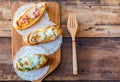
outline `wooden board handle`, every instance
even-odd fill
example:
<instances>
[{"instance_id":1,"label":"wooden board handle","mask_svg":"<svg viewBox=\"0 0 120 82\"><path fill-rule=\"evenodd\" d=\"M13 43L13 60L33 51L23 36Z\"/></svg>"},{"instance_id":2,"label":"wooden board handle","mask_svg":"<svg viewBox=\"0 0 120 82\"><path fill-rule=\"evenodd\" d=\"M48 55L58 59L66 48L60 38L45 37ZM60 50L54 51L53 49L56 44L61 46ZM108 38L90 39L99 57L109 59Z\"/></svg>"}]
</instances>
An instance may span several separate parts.
<instances>
[{"instance_id":1,"label":"wooden board handle","mask_svg":"<svg viewBox=\"0 0 120 82\"><path fill-rule=\"evenodd\" d=\"M73 61L73 74L76 75L78 74L77 62L76 49L76 44L75 40L72 40L72 49Z\"/></svg>"}]
</instances>

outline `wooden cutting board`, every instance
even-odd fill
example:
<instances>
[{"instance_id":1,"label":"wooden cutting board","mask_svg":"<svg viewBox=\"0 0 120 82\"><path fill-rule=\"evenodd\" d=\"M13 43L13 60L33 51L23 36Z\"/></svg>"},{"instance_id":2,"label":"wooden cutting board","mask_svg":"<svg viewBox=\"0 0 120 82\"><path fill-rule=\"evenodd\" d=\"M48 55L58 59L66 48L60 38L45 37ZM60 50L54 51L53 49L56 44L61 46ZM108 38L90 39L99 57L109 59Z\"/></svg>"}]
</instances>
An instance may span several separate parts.
<instances>
[{"instance_id":1,"label":"wooden cutting board","mask_svg":"<svg viewBox=\"0 0 120 82\"><path fill-rule=\"evenodd\" d=\"M49 15L51 22L52 20L55 24L60 25L60 13L59 4L55 2L47 2L47 11ZM26 44L25 44L23 40L21 34L20 36L12 26L12 59L13 59L17 51L22 47L28 45ZM43 78L39 79L38 82L42 81L44 78L54 70L55 70L58 65L59 65L61 56L60 50L61 49L57 50L58 51L51 56L52 57L54 61L50 64L50 67L47 73L48 74L45 74ZM24 2L25 3L21 2L15 2L12 6L12 19L14 15L14 14L19 7L25 4L28 4ZM37 82L36 80L35 82Z\"/></svg>"}]
</instances>

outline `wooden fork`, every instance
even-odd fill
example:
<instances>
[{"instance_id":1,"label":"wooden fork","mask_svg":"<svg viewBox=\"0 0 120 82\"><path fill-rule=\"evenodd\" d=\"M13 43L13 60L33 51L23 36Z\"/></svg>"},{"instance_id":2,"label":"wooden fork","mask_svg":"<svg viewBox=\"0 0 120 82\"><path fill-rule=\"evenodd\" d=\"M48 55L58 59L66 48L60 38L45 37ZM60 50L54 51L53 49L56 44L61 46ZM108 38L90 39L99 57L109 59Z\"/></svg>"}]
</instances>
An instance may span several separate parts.
<instances>
[{"instance_id":1,"label":"wooden fork","mask_svg":"<svg viewBox=\"0 0 120 82\"><path fill-rule=\"evenodd\" d=\"M77 19L75 15L76 14L69 14L67 25L67 28L72 38L72 47L73 61L73 73L75 76L78 72L76 71L78 71L77 66L77 62L76 49L76 42L75 37L78 30L78 24Z\"/></svg>"}]
</instances>

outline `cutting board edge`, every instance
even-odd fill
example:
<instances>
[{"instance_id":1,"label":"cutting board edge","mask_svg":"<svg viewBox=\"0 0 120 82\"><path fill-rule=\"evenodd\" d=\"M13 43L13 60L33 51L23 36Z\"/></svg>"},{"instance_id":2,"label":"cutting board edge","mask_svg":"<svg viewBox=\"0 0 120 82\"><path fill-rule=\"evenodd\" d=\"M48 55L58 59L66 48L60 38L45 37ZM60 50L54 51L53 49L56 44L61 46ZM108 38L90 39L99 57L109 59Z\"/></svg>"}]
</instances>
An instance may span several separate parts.
<instances>
[{"instance_id":1,"label":"cutting board edge","mask_svg":"<svg viewBox=\"0 0 120 82\"><path fill-rule=\"evenodd\" d=\"M56 4L59 8L59 14L58 12L59 18L59 24L58 24L60 27L60 10L59 3L55 2L46 2L48 3L52 3ZM60 58L59 59L58 63L54 69L52 71L53 71L59 66L61 59L61 49L58 50ZM12 6L12 8L13 10L13 7L17 4L21 3L21 1L17 1L19 2L14 2ZM40 78L42 79L38 81L42 81L45 77L47 76L53 72L51 72L44 77L42 78ZM13 31L15 30L12 25L12 33L11 34L13 38ZM13 48L13 43L14 45L13 39L12 37L12 50ZM14 15L13 11L12 9L12 19L13 21L13 13ZM13 54L13 49L12 52L12 60L13 58L14 55ZM18 5L18 7L19 7L19 6Z\"/></svg>"}]
</instances>

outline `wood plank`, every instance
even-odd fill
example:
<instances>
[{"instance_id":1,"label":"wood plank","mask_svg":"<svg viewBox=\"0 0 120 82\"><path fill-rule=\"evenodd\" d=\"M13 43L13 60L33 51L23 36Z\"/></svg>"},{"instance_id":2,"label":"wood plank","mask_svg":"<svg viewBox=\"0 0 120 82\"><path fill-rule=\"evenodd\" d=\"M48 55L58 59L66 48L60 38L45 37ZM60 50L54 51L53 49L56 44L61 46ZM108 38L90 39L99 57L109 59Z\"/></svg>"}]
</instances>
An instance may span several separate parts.
<instances>
[{"instance_id":1,"label":"wood plank","mask_svg":"<svg viewBox=\"0 0 120 82\"><path fill-rule=\"evenodd\" d=\"M102 31L101 30L102 34L98 31L93 31L95 30L91 31L85 31L83 30L81 34L81 30L79 33L78 31L78 36L76 37L109 37L109 36L110 35L106 34L106 30L109 30L109 28L105 28L103 28L107 26L108 27L110 26L110 29L111 29L115 30L115 28L120 26L120 17L119 19L120 13L120 7L117 5L113 6L109 5L111 6L103 6L105 5L101 6L97 4L99 3L104 4L104 3L101 3L104 2L104 1L101 2L93 1L86 0L86 3L89 3L90 5L84 3L85 1L84 0L78 1L76 1L76 2L71 0L66 2L64 1L59 1L61 5L60 4L61 8L61 26L63 29L63 31L64 31L64 30L66 26L68 15L70 13L75 13L77 16L79 24L79 28L82 29L88 29L92 27L96 27L94 28L99 29L99 27L104 29L106 29ZM11 14L8 14L10 13L10 9L8 8L10 5L7 7L7 6L6 3L3 3L3 7L0 7L1 12L2 12L0 16L1 20L0 18L0 28L1 26L0 33L0 37L11 37L10 33L11 31L11 29L9 29L11 26ZM109 34L114 36L110 36L112 37L119 37L119 33L117 32L115 33L117 34L113 33L110 32ZM70 37L70 36L66 30L65 31L66 32L63 32L64 38L65 37ZM4 28L7 28L5 27L9 27L8 29L4 30ZM93 3L98 5L92 5L92 4L94 4ZM8 2L7 4L11 4ZM23 2L21 3L25 3L27 2ZM42 0L44 1L46 0ZM5 13L6 11L7 13ZM70 5L67 5L68 4ZM2 11L3 10L5 11ZM105 3L106 1L107 2L106 0Z\"/></svg>"},{"instance_id":2,"label":"wood plank","mask_svg":"<svg viewBox=\"0 0 120 82\"><path fill-rule=\"evenodd\" d=\"M112 6L116 5L120 5L120 0L101 0L101 4L104 5L112 5Z\"/></svg>"},{"instance_id":3,"label":"wood plank","mask_svg":"<svg viewBox=\"0 0 120 82\"><path fill-rule=\"evenodd\" d=\"M61 50L62 48L62 53L61 62L59 66L51 75L44 79L46 80L43 81L53 81L72 80L70 81L77 80L120 80L120 71L119 67L120 65L120 44L120 38L77 38L77 49L78 65L78 69L79 71L77 76L73 76L72 73L72 56L71 49L72 51L71 44L71 39L69 38L64 38ZM0 59L0 81L4 80L5 81L10 81L8 80L15 81L23 81L18 77L14 71L12 64L11 55L11 38L0 38Z\"/></svg>"},{"instance_id":4,"label":"wood plank","mask_svg":"<svg viewBox=\"0 0 120 82\"><path fill-rule=\"evenodd\" d=\"M60 65L51 75L47 77L44 81L49 81L53 82L53 79L55 82L58 81L64 80L66 81L70 79L72 82L76 82L76 80L106 80L102 82L110 81L115 81L119 82L120 78L120 71L119 69L120 65L119 63L120 59L119 55L120 51L119 50L120 42L120 38L77 38L77 50L79 65L79 75L77 76L72 76L72 71L71 66L72 68L71 59L71 43L70 45L71 39L69 38L65 38L63 39L62 50L62 61ZM0 81L23 81L18 77L14 71L12 64L11 55L11 38L0 38ZM99 6L105 7L106 5L106 11L108 7L109 9L107 10L112 12L112 11L119 13L119 8L117 9L118 8L115 9L114 7L119 7L119 0L114 0L112 3L112 0L106 0L108 2L104 2L105 0L75 0L77 1L70 0L64 1L66 0L49 0L52 1L58 1L60 4L62 13L63 11L66 12L70 12L64 9L67 7L70 7L72 11L77 8L82 9L84 4L84 8ZM12 21L7 21L12 19L10 19L6 20L7 16L6 18L4 14L5 21L8 23L3 23L4 20L1 20L0 18L0 27L4 27L7 31L7 27L10 27L10 22ZM5 10L6 9L9 11L10 6L9 8L8 4L9 4L8 0L0 0L0 7L5 6ZM67 19L66 18L67 14L65 13L63 13L62 16L61 24L62 26L60 27L66 27L66 23ZM0 36L4 37L4 34L6 33L5 37L11 37L7 32L1 33L2 29L0 32ZM111 25L106 26L102 25L101 27L99 25L94 27L100 28L103 26L104 27L113 26L114 28L114 23L113 25L109 26ZM69 37L69 35L65 30L64 32L65 37ZM82 29L80 26L80 30L84 30L85 29L90 27L85 27ZM20 0L23 1L27 2L29 1L33 1L33 0ZM78 14L77 13L78 19L81 19ZM12 0L12 2L17 1L19 0ZM80 5L82 5L82 7L76 7ZM116 23L115 28L118 26L119 27ZM8 15L11 15L9 12ZM38 1L39 0L35 0L34 1ZM45 1L47 0L43 0L41 1ZM0 17L1 19L1 14ZM67 28L62 28L65 29ZM9 32L11 31L10 29ZM66 52L68 53L63 53ZM65 20L64 18L65 16ZM67 56L67 60L66 58Z\"/></svg>"},{"instance_id":5,"label":"wood plank","mask_svg":"<svg viewBox=\"0 0 120 82\"><path fill-rule=\"evenodd\" d=\"M109 37L109 33L110 35L114 35L110 37L119 37L119 34L120 32L118 32L116 31L113 33L112 32L106 33L106 30L110 30L109 31L112 29L115 30L117 26L119 30L120 28L119 29L120 23L119 14L119 9L120 7L118 6L94 6L88 7L86 5L84 9L84 5L81 9L81 6L77 6L77 8L76 9L71 7L72 8L68 7L67 7L62 10L64 12L61 12L62 17L61 18L62 25L63 31L65 30L63 29L67 29L66 28L67 26L66 25L68 16L67 16L71 11L71 13L75 13L77 16L79 24L79 28L80 30L83 29L90 29L86 31L87 30L83 30L79 32L78 33L78 37ZM97 33L94 29L95 26L96 29L102 28L104 29L100 31L103 33L102 34L97 30ZM69 37L69 35L66 31L68 30L66 30L65 31L65 33L63 32L64 36L65 37ZM107 26L109 28L103 28L106 27ZM93 30L90 28L93 27ZM117 33L115 35L115 32Z\"/></svg>"},{"instance_id":6,"label":"wood plank","mask_svg":"<svg viewBox=\"0 0 120 82\"><path fill-rule=\"evenodd\" d=\"M0 0L0 37L11 37L11 0Z\"/></svg>"},{"instance_id":7,"label":"wood plank","mask_svg":"<svg viewBox=\"0 0 120 82\"><path fill-rule=\"evenodd\" d=\"M52 20L55 24L60 25L60 13L59 4L55 2L47 2L47 11L49 15L51 22ZM18 34L14 28L12 28L12 59L14 59L14 57L17 51L22 47L28 45L26 44L25 44L23 40L21 35ZM36 81L33 82L38 82L39 81L40 82L47 76L56 69L60 62L61 57L61 53L59 48L55 53L50 56L52 60L55 60L51 63L50 63L49 67L50 65L50 67L48 71L43 77ZM14 14L19 7L25 4L26 3L16 2L12 5L12 16L14 16Z\"/></svg>"},{"instance_id":8,"label":"wood plank","mask_svg":"<svg viewBox=\"0 0 120 82\"><path fill-rule=\"evenodd\" d=\"M116 26L118 25L115 26L111 26L113 25L109 26L104 26L106 25L100 26L89 26L79 25L80 29L79 27L79 33L77 33L77 37L120 37L120 26ZM60 25L64 28L62 28L64 33L63 34L64 37L70 37L70 35L67 30L66 25Z\"/></svg>"}]
</instances>

